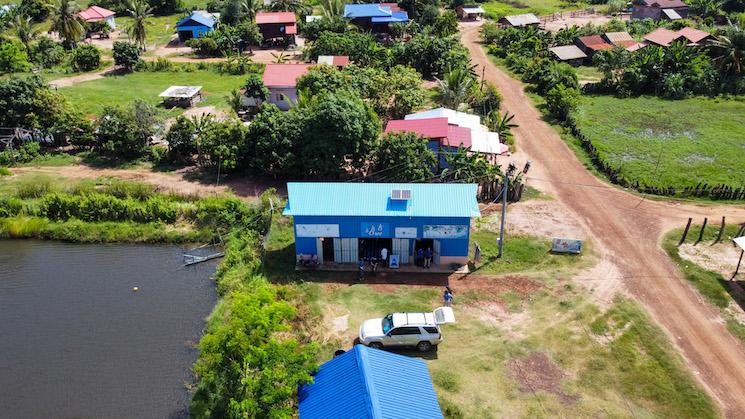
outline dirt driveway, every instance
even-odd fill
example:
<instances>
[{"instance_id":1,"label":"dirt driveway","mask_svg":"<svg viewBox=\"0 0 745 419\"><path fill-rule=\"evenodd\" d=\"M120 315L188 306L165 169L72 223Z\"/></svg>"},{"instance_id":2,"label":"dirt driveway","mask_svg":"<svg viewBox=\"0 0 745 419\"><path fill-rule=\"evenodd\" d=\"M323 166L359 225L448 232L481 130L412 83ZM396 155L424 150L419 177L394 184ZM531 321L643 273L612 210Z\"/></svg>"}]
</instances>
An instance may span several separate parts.
<instances>
[{"instance_id":1,"label":"dirt driveway","mask_svg":"<svg viewBox=\"0 0 745 419\"><path fill-rule=\"evenodd\" d=\"M700 219L704 216L716 219L724 215L732 222L745 220L743 207L694 205L646 200L604 183L588 172L552 127L543 121L540 113L524 93L522 83L509 77L489 60L479 42L478 24L463 24L460 28L464 43L470 51L473 63L478 65L477 74L485 67L485 78L497 86L503 97L503 108L516 115L515 122L521 126L514 131L517 144L534 162L528 181L532 186L555 195L584 226L598 244L601 256L608 262L616 265L620 278L607 278L608 282L621 279L629 293L643 303L680 349L695 374L713 397L719 401L727 417L745 417L745 393L739 390L745 387L745 347L727 331L716 310L709 306L681 277L676 268L659 245L662 234L670 228L682 226L689 216Z\"/></svg>"}]
</instances>

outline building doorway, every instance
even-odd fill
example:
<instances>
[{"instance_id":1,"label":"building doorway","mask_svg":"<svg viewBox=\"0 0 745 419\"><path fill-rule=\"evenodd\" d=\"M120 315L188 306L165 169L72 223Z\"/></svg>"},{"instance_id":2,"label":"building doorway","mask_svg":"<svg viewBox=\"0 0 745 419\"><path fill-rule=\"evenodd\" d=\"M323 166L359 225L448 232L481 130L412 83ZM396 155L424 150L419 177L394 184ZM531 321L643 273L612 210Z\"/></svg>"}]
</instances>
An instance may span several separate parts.
<instances>
[{"instance_id":1,"label":"building doorway","mask_svg":"<svg viewBox=\"0 0 745 419\"><path fill-rule=\"evenodd\" d=\"M359 239L359 257L366 260L375 259L381 260L381 253L384 248L387 250L387 254L389 257L392 253L392 239L388 238L367 238L363 239Z\"/></svg>"},{"instance_id":2,"label":"building doorway","mask_svg":"<svg viewBox=\"0 0 745 419\"><path fill-rule=\"evenodd\" d=\"M415 241L414 248L415 262L417 266L423 266L424 262L424 256L423 256L428 248L434 252L433 246L434 246L434 239L418 239ZM421 250L422 257L418 257L419 253L419 250Z\"/></svg>"},{"instance_id":3,"label":"building doorway","mask_svg":"<svg viewBox=\"0 0 745 419\"><path fill-rule=\"evenodd\" d=\"M317 238L317 245L319 262L322 263L329 261L334 261L334 240L331 238Z\"/></svg>"}]
</instances>

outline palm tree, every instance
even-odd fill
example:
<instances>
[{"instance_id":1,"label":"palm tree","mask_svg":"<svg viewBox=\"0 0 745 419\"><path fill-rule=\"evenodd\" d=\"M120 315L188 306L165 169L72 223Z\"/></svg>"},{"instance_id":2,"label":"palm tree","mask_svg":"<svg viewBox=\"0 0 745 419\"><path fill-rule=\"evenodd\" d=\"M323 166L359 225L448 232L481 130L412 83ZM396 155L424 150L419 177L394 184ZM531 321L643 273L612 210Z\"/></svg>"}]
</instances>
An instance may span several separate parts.
<instances>
[{"instance_id":1,"label":"palm tree","mask_svg":"<svg viewBox=\"0 0 745 419\"><path fill-rule=\"evenodd\" d=\"M520 126L512 122L515 116L515 115L508 112L501 114L496 110L489 113L485 118L485 125L498 134L500 139L504 139L506 144L508 139L512 138L512 129Z\"/></svg>"},{"instance_id":2,"label":"palm tree","mask_svg":"<svg viewBox=\"0 0 745 419\"><path fill-rule=\"evenodd\" d=\"M78 8L72 0L55 0L55 2L48 5L52 21L50 32L54 31L63 39L66 47L71 48L85 35L85 28L84 23L78 15Z\"/></svg>"},{"instance_id":3,"label":"palm tree","mask_svg":"<svg viewBox=\"0 0 745 419\"><path fill-rule=\"evenodd\" d=\"M274 62L278 64L282 64L286 62L288 59L288 55L283 52L279 52L281 53L270 53L270 55L274 58Z\"/></svg>"},{"instance_id":4,"label":"palm tree","mask_svg":"<svg viewBox=\"0 0 745 419\"><path fill-rule=\"evenodd\" d=\"M16 14L14 18L8 25L15 31L17 37L25 46L27 51L29 51L29 43L37 36L37 32L30 17L26 17L20 14Z\"/></svg>"},{"instance_id":5,"label":"palm tree","mask_svg":"<svg viewBox=\"0 0 745 419\"><path fill-rule=\"evenodd\" d=\"M731 25L709 45L714 61L722 73L737 76L742 75L745 68L745 31L737 26Z\"/></svg>"},{"instance_id":6,"label":"palm tree","mask_svg":"<svg viewBox=\"0 0 745 419\"><path fill-rule=\"evenodd\" d=\"M254 21L257 12L261 10L263 6L263 2L260 0L241 0L240 6L242 10L246 15L249 21Z\"/></svg>"},{"instance_id":7,"label":"palm tree","mask_svg":"<svg viewBox=\"0 0 745 419\"><path fill-rule=\"evenodd\" d=\"M305 6L301 0L274 0L271 5L272 11L284 11L298 13L302 12Z\"/></svg>"},{"instance_id":8,"label":"palm tree","mask_svg":"<svg viewBox=\"0 0 745 419\"><path fill-rule=\"evenodd\" d=\"M442 106L458 110L464 111L468 110L468 103L472 95L476 80L469 69L461 68L457 68L448 72L442 80L437 79L437 92L436 99Z\"/></svg>"},{"instance_id":9,"label":"palm tree","mask_svg":"<svg viewBox=\"0 0 745 419\"><path fill-rule=\"evenodd\" d=\"M344 13L344 0L321 0L321 7L323 12L323 16L330 18L342 17Z\"/></svg>"},{"instance_id":10,"label":"palm tree","mask_svg":"<svg viewBox=\"0 0 745 419\"><path fill-rule=\"evenodd\" d=\"M146 27L149 23L148 20L152 15L153 8L149 6L145 0L130 0L127 11L132 18L132 22L127 28L127 33L129 37L135 41L142 51L146 51Z\"/></svg>"}]
</instances>

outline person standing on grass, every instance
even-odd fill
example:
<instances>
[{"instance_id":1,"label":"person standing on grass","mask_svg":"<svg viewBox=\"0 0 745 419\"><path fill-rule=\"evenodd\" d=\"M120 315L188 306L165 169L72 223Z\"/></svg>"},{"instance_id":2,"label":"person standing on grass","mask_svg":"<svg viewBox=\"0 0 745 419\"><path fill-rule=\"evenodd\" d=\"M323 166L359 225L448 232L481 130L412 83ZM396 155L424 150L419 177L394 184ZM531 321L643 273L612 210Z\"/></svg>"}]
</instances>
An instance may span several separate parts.
<instances>
[{"instance_id":1,"label":"person standing on grass","mask_svg":"<svg viewBox=\"0 0 745 419\"><path fill-rule=\"evenodd\" d=\"M432 255L432 251L429 247L425 250L424 255L424 268L429 268L431 267Z\"/></svg>"},{"instance_id":2,"label":"person standing on grass","mask_svg":"<svg viewBox=\"0 0 745 419\"><path fill-rule=\"evenodd\" d=\"M444 303L446 307L450 307L454 298L452 292L449 287L446 287L443 296Z\"/></svg>"}]
</instances>

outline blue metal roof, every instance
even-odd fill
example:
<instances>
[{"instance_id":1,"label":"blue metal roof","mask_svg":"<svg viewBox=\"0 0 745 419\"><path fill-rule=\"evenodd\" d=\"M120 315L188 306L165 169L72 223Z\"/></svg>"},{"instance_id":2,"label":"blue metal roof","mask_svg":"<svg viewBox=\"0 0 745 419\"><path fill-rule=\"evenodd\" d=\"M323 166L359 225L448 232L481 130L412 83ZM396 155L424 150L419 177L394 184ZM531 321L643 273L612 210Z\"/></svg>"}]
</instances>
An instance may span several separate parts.
<instances>
[{"instance_id":1,"label":"blue metal roof","mask_svg":"<svg viewBox=\"0 0 745 419\"><path fill-rule=\"evenodd\" d=\"M189 16L183 19L176 24L176 28L181 26L189 21L193 21L201 25L211 28L213 28L215 24L215 20L201 13L194 12ZM187 26L192 26L191 24Z\"/></svg>"},{"instance_id":2,"label":"blue metal roof","mask_svg":"<svg viewBox=\"0 0 745 419\"><path fill-rule=\"evenodd\" d=\"M428 419L443 418L431 381L426 363L422 360L367 347L362 345L356 345L353 349L323 364L316 375L314 383L302 386L299 392L299 413L301 419L351 418L386 419L404 418L413 419Z\"/></svg>"},{"instance_id":3,"label":"blue metal roof","mask_svg":"<svg viewBox=\"0 0 745 419\"><path fill-rule=\"evenodd\" d=\"M398 12L394 12L391 16L383 17L372 17L372 23L386 23L405 22L409 21L407 12L403 11Z\"/></svg>"},{"instance_id":4,"label":"blue metal roof","mask_svg":"<svg viewBox=\"0 0 745 419\"><path fill-rule=\"evenodd\" d=\"M303 216L381 216L404 217L479 217L480 213L476 198L477 184L437 183L355 183L291 182L287 184L288 202L284 210L284 215ZM411 190L411 199L403 201L391 199L391 192L395 189Z\"/></svg>"},{"instance_id":5,"label":"blue metal roof","mask_svg":"<svg viewBox=\"0 0 745 419\"><path fill-rule=\"evenodd\" d=\"M381 17L390 17L392 14L390 7L386 6L382 6L379 4L345 4L344 17L353 19L354 18Z\"/></svg>"}]
</instances>

